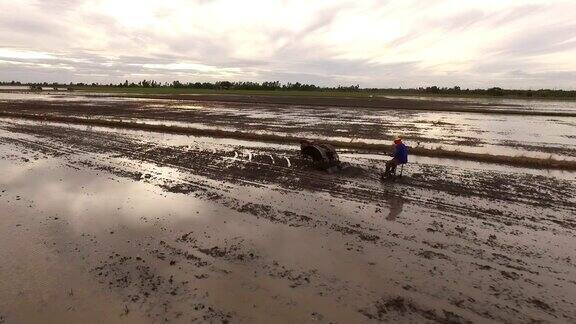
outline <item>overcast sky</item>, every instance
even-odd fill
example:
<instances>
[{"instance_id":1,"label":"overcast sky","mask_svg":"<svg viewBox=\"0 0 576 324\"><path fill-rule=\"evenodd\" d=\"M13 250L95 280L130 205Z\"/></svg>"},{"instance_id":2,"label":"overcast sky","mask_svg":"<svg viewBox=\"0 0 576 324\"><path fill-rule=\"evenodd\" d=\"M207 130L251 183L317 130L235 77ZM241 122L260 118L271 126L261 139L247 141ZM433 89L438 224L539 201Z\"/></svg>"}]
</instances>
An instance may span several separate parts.
<instances>
[{"instance_id":1,"label":"overcast sky","mask_svg":"<svg viewBox=\"0 0 576 324\"><path fill-rule=\"evenodd\" d=\"M555 88L576 89L576 1L530 0L204 0L0 0L0 80L78 82L117 82L121 80L155 79L160 81L271 80L314 83L323 85L356 84L366 87L399 87L435 85L472 87Z\"/></svg>"}]
</instances>

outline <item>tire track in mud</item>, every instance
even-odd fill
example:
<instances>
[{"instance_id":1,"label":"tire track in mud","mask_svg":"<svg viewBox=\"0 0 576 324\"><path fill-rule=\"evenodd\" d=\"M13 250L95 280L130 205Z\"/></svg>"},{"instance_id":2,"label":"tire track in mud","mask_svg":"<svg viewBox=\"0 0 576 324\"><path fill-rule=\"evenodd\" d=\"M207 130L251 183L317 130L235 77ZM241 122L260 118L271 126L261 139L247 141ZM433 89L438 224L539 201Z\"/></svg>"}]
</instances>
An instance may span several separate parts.
<instances>
[{"instance_id":1,"label":"tire track in mud","mask_svg":"<svg viewBox=\"0 0 576 324\"><path fill-rule=\"evenodd\" d=\"M237 121L238 116L230 116L226 113L224 119L213 118L209 120L209 124L221 128L208 128L204 127L196 128L162 124L157 121L166 121L190 123L207 123L206 116L191 116L187 119L178 118L182 111L178 113L167 109L150 109L150 107L139 107L133 103L121 108L111 107L95 115L90 115L94 112L70 107L66 104L50 104L48 114L40 102L40 113L21 113L25 111L34 110L27 106L22 108L17 112L0 111L0 115L9 118L37 121L44 121L79 124L84 125L109 127L165 133L234 138L238 139L276 143L291 143L296 142L300 139L293 132L285 133L287 128L282 128L285 135L279 135L277 126L264 123L256 127L249 123ZM483 154L467 151L449 150L420 146L415 146L410 150L413 155L459 159L526 167L571 170L576 170L576 162L566 159L556 159L551 156L547 159L535 156L519 158L514 156ZM306 134L311 134L317 138L325 138L324 141L341 148L369 149L373 151L389 149L387 145L374 143L339 141L332 139L326 139L334 135L332 127L326 128L319 134L317 128L305 129L310 126L305 124L297 127ZM377 138L388 137L393 135L380 133L380 124L365 121L364 126L372 128L364 137L368 139L374 139L374 134L378 134ZM552 150L557 153L561 152L560 156L570 156L575 154L570 148L559 147L548 147L547 151ZM439 139L424 138L412 133L410 139L421 142L439 142ZM115 109L128 109L129 112L111 112ZM138 120L152 120L152 123L142 123ZM359 129L349 130L356 134ZM233 125L236 131L228 130ZM458 142L445 144L459 145ZM154 110L162 110L161 115ZM239 129L248 130L248 132L239 131ZM471 140L464 140L465 144Z\"/></svg>"},{"instance_id":2,"label":"tire track in mud","mask_svg":"<svg viewBox=\"0 0 576 324\"><path fill-rule=\"evenodd\" d=\"M436 198L432 200L413 195L402 196L394 188L369 186L356 182L350 191L351 180L346 178L325 177L313 172L299 171L298 173L293 170L276 166L266 168L266 178L262 179L260 170L248 172L242 168L230 167L223 174L222 166L212 163L221 158L220 155L201 152L179 151L178 147L158 147L150 143L119 140L116 135L98 133L99 137L105 137L102 141L89 141L83 145L99 149L104 154L109 154L112 147L109 143L115 143L113 150L120 151L120 156L127 156L134 159L171 167L190 173L200 173L210 178L231 183L238 182L254 186L272 183L267 179L274 179L276 183L280 182L284 188L297 191L303 189L326 193L339 198L361 202L375 202L375 197L392 197L392 203L400 197L407 202L416 203L426 207L433 206L437 209L453 213L467 214L476 218L495 221L508 225L515 224L526 220L526 216L515 215L512 211L476 206L472 207L451 202L449 197L442 199ZM233 200L222 203L230 208L245 211L252 209L252 214L262 218L268 216L271 221L289 222L294 226L302 226L301 221L310 221L310 217L286 212L263 212L268 206L246 205ZM186 193L201 191L207 186L206 182L200 183L176 183L171 179L166 179L169 183L161 185L168 191ZM52 137L58 133L62 141L70 140L75 136L78 141L86 140L84 132L67 128L64 132L58 127L59 132L52 129L38 135ZM363 239L370 238L373 242L374 234L367 232L359 233L357 228L338 226L331 227L343 233L354 233ZM431 181L450 194L455 191L449 187L456 185L462 195L467 188L452 182ZM552 223L574 229L570 219L559 219L543 218ZM416 181L412 180L401 185L415 186L432 189L430 184L425 181ZM139 172L127 175L136 180L142 176ZM532 221L543 220L542 216L527 218ZM474 189L468 194L479 196L479 191ZM435 173L424 171L429 178ZM420 173L415 173L413 178L420 178ZM23 131L34 133L34 129L28 129ZM59 151L69 152L69 147ZM215 195L207 195L215 200ZM189 168L190 165L202 167ZM301 163L297 168L304 168ZM376 205L381 203L376 199ZM564 208L574 208L569 205ZM312 226L325 225L325 223Z\"/></svg>"},{"instance_id":3,"label":"tire track in mud","mask_svg":"<svg viewBox=\"0 0 576 324\"><path fill-rule=\"evenodd\" d=\"M253 186L264 186L274 182L266 181L261 177L249 177L244 169L237 166L228 167L224 173L222 166L212 162L222 160L222 155L205 152L178 151L174 148L157 147L149 143L137 143L116 138L109 134L99 134L102 139L88 137L81 131L69 129L63 129L59 127L45 132L39 132L32 128L24 130L25 133L30 133L51 138L57 138L63 143L74 141L92 149L96 148L99 153L112 154L152 163L162 166L166 166L194 174L201 174L215 180L231 183L242 183ZM334 188L339 188L340 179L327 179L316 172L295 173L291 168L276 165L272 168L265 169L267 179L305 178L313 186L307 189L320 190L329 194L337 192ZM201 189L206 183L196 184L189 182L173 185L168 184L163 186L167 191L182 193L191 193ZM49 144L45 143L44 147L51 147L59 154L74 154L67 145L56 147L53 141ZM355 198L361 202L366 200L370 195L351 192L350 196L343 194L338 196L348 199ZM296 190L301 189L297 183L288 183L288 189ZM88 155L92 151L79 149L75 144L75 151ZM18 139L28 145L42 146L40 144ZM133 173L129 177L138 180L140 173ZM251 162L250 165L269 166L264 163ZM236 209L242 204L228 202L229 207L236 205ZM279 213L285 216L294 216L293 213ZM307 220L310 218L300 215L296 217ZM252 172L253 175L262 175L258 172ZM166 177L167 181L175 181ZM261 207L253 203L253 207ZM343 181L348 184L348 179ZM210 189L216 189L213 185ZM114 142L115 146L109 144ZM257 213L262 217L262 213Z\"/></svg>"},{"instance_id":4,"label":"tire track in mud","mask_svg":"<svg viewBox=\"0 0 576 324\"><path fill-rule=\"evenodd\" d=\"M237 165L228 166L223 173L223 166L215 162L222 159L221 155L207 152L185 151L178 147L159 147L149 142L121 141L113 134L103 134L99 131L98 136L106 139L100 143L88 139L84 145L97 148L105 154L112 149L119 150L119 154L135 159L175 167L192 173L201 172L211 178L228 182L243 182L250 185L273 184L280 183L284 188L294 190L310 190L326 193L339 198L361 202L381 202L382 197L388 197L387 202L390 207L399 198L428 207L431 202L423 195L411 195L407 188L417 188L433 190L440 190L449 194L460 196L464 195L522 203L532 204L536 207L555 207L576 211L576 204L566 204L566 200L574 199L574 185L564 182L556 181L548 183L544 186L527 186L526 183L544 181L545 177L518 178L495 180L506 176L493 173L485 174L477 173L459 176L456 181L447 178L438 172L438 167L432 168L426 165L419 166L423 169L413 173L408 181L403 181L400 185L384 186L378 180L378 175L370 174L364 168L356 178L368 178L365 182L348 177L327 176L317 172L304 171L310 166L297 160L293 170L275 165L274 167L253 161L253 165L265 166L247 171ZM481 218L504 221L508 219L516 223L523 216L514 216L511 211L505 213L492 208L476 207L468 212ZM59 137L54 130L41 132L31 128L26 131L49 137L58 136L63 142L70 141L66 136L74 136L76 140L82 142L85 135L81 130L66 129ZM433 203L436 207L447 211L451 210L462 212L467 206L461 207L447 199L443 201L437 200ZM569 219L549 219L550 222L575 228ZM503 191L498 187L507 182L507 188L517 188L514 196L507 190ZM481 182L467 184L460 179L472 178ZM185 194L185 188L182 186L173 188ZM238 161L243 167L248 163L244 161ZM542 205L542 195L548 203ZM113 149L105 142L114 143Z\"/></svg>"},{"instance_id":5,"label":"tire track in mud","mask_svg":"<svg viewBox=\"0 0 576 324\"><path fill-rule=\"evenodd\" d=\"M118 292L124 298L126 315L132 307L143 309L150 318L161 321L165 319L182 319L184 313L193 320L216 320L222 323L232 318L235 314L220 310L206 303L196 288L191 288L188 281L178 281L155 272L153 264L140 257L135 257L113 253L109 258L91 271L98 278L99 282ZM253 262L260 257L253 252L243 254L239 252L238 248L223 246L202 247L197 245L198 240L189 240L190 232L175 240L175 242L195 243L183 250L161 240L159 246L165 249L166 253L156 249L145 249L149 255L156 259L165 260L171 265L180 264L187 261L192 264L194 269L210 266L213 271L225 273L229 271L215 265L214 261L221 259L231 262L240 263ZM304 271L291 269L274 261L256 266L260 275L268 276L277 280L286 281L290 288L307 287L315 294L334 295L340 290L344 291L343 283L339 284L336 278L321 278L315 270ZM43 147L44 151L56 152L59 157L63 154L77 154L85 151L62 149L52 143ZM186 296L186 303L190 305L183 310L180 304L175 310L171 304L183 298L177 296ZM27 147L37 143L30 141L23 140L18 141ZM201 280L208 277L204 274L195 274L195 278ZM323 284L330 281L331 285ZM190 253L191 249L197 253ZM161 301L155 298L162 297ZM184 311L188 308L193 311Z\"/></svg>"},{"instance_id":6,"label":"tire track in mud","mask_svg":"<svg viewBox=\"0 0 576 324\"><path fill-rule=\"evenodd\" d=\"M236 199L232 199L218 194L209 193L206 189L206 183L199 183L189 182L179 179L175 185L165 184L160 186L169 191L180 193L194 193L198 196L198 191L204 192L203 196L213 200L215 199L224 206L240 212L248 212L257 217L265 218L274 222L287 224L290 226L308 226L312 227L327 226L333 230L348 235L353 235L365 241L375 242L379 240L379 236L371 233L357 224L352 224L348 223L344 226L336 223L329 225L327 220L322 221L317 219L313 219L309 216L301 215L288 211L280 211L267 205L251 203L244 203ZM104 167L100 164L99 168L124 176L137 180L141 178L141 173L128 173L126 172ZM175 165L162 160L160 165L167 166L190 172L198 172L198 170L192 170L181 165ZM319 183L326 180L309 173L305 177ZM354 198L361 202L372 196L368 194L362 195L357 192ZM154 163L158 163L157 159L148 159L142 156L131 156L134 158ZM334 190L324 188L320 190L329 194L335 194ZM155 156L167 156L169 152L162 151ZM143 149L146 153L150 153L154 148L147 147ZM211 169L217 173L221 173L221 168L217 167ZM234 176L227 181L238 181L238 177ZM336 195L342 198L352 198L344 194ZM129 155L134 150L125 150L124 153ZM166 182L174 181L174 179L164 178ZM329 182L335 187L337 187L336 181ZM280 171L272 177L278 179ZM55 149L58 153L62 154L63 150L59 149ZM67 150L63 151L67 153L74 153L73 151ZM84 163L93 167L99 167L89 163ZM125 144L126 143L116 140L119 143ZM249 184L255 184L251 180ZM81 151L84 153L90 153L86 151Z\"/></svg>"},{"instance_id":7,"label":"tire track in mud","mask_svg":"<svg viewBox=\"0 0 576 324\"><path fill-rule=\"evenodd\" d=\"M301 163L293 170L279 166L271 167L265 164L253 163L266 167L264 177L260 169L248 171L238 166L228 167L224 173L221 166L213 162L221 159L221 155L204 152L181 151L179 147L160 147L149 142L119 140L115 134L93 133L103 140L93 140L82 131L58 127L40 132L36 128L30 126L21 131L35 133L42 136L57 137L64 143L74 141L105 154L115 150L122 156L155 164L172 167L185 172L200 174L214 180L256 186L279 183L286 189L297 191L302 189L325 193L343 199L357 201L361 203L371 202L381 205L377 197L388 197L388 206L393 205L396 198L426 207L433 206L437 209L453 213L467 214L476 218L495 221L509 225L526 220L525 216L515 215L512 211L476 206L472 207L452 202L450 197L431 200L424 195L404 195L393 187L376 187L377 181L370 183L353 182L348 178L328 177L316 172L300 171L296 172L295 169L306 169L306 165ZM246 211L252 209L251 213L258 217L267 217L272 221L288 222L293 226L303 226L302 220L310 221L310 216L299 215L280 211L275 211L267 206L245 205L235 200L224 199L222 195L217 195L224 205L232 209ZM435 189L431 182L451 194L459 190L461 195L471 188L468 194L483 197L482 192L470 186L464 187L458 183L434 180L429 182L412 180L401 185L407 186ZM160 185L168 191L182 193L203 192L212 199L216 199L215 194L207 194L203 189L208 186L206 182L198 183L184 183L165 178L167 183ZM354 233L360 238L374 241L374 235L365 229L361 231L348 225L344 227L340 225L331 227L344 234ZM544 218L553 224L575 228L570 219L554 219ZM123 175L138 180L142 175L137 172L128 175L124 170ZM435 173L423 169L427 177L433 177ZM326 221L311 225L314 227L326 225ZM531 216L530 220L542 219L542 214L537 217ZM70 148L66 147L58 152L69 152ZM421 173L415 173L413 178L420 178ZM209 186L213 191L218 186ZM360 176L367 176L365 172ZM457 187L456 191L450 187ZM271 183L269 179L276 180ZM569 209L575 207L568 205Z\"/></svg>"},{"instance_id":8,"label":"tire track in mud","mask_svg":"<svg viewBox=\"0 0 576 324\"><path fill-rule=\"evenodd\" d=\"M57 155L71 155L70 163L74 164L74 156L81 154L83 158L87 158L94 168L104 168L113 173L123 176L128 176L136 180L142 180L142 175L132 171L137 169L138 161L144 161L162 167L168 167L182 171L185 176L157 178L168 187L164 188L178 192L196 194L243 213L248 213L261 218L266 218L272 222L294 226L320 227L323 231L329 229L367 242L385 247L387 243L394 243L405 238L388 240L381 232L375 231L381 237L374 238L372 230L360 224L353 224L345 220L338 222L317 216L311 219L308 215L282 214L288 212L265 204L248 204L244 201L226 196L226 188L219 187L210 182L239 183L250 186L280 185L281 190L292 191L305 190L323 192L335 197L378 206L380 196L392 195L397 196L408 188L420 190L432 190L427 182L417 181L409 181L382 188L377 186L377 181L371 182L373 176L364 171L355 177L328 177L313 171L296 171L306 165L296 159L294 168L281 167L259 162L241 162L235 166L224 168L222 164L213 162L222 160L222 153L207 153L203 151L185 151L180 147L163 147L152 142L138 141L127 136L119 140L117 134L104 134L100 132L90 132L88 137L86 132L58 127L42 130L32 127L19 127L8 130L54 140L48 144L41 140L39 142L22 140L21 145L45 150L50 146ZM502 209L511 214L506 208L499 208L471 211L469 205L449 201L454 192L449 190L441 191L451 186L449 181L444 181L438 189L448 197L441 197L435 202L424 196L419 198L417 193L408 193L403 198L410 202L448 212L491 221L504 225L511 216L506 216ZM459 246L438 248L434 242L429 242L432 252L420 251L420 258L433 260L441 255L451 258L447 252L475 257L488 264L498 264L504 267L503 275L512 280L518 276L514 270L531 273L533 266L513 265L514 260L500 257L495 254L478 257L473 250L458 250ZM216 259L224 257L222 253L226 250L217 247L202 247L200 252ZM124 159L129 158L125 165L112 163L104 160L112 154ZM483 198L481 190L461 190L462 193ZM285 275L295 280L305 280L305 275L289 272ZM202 181L197 177L186 178L186 174L199 174L211 181ZM423 309L427 314L429 309L418 306L405 306L405 308L417 313L414 309ZM365 312L376 319L380 319L381 315L367 308ZM571 206L569 202L564 201L559 207L570 210ZM87 156L95 152L101 154L100 160ZM434 317L426 318L430 320L446 319L437 313ZM246 165L257 165L265 171L252 168L246 169ZM446 229L438 228L438 232L447 233ZM508 249L500 245L494 246L502 250ZM419 305L413 301L409 301L407 305ZM19 139L4 139L4 141L16 141ZM527 203L518 199L517 203ZM541 221L541 217L531 222ZM474 306L466 306L472 311ZM228 171L222 176L222 170ZM430 172L430 177L437 176ZM329 279L318 279L323 282ZM438 252L444 250L445 255ZM278 273L277 269L270 273ZM415 252L419 249L416 244Z\"/></svg>"},{"instance_id":9,"label":"tire track in mud","mask_svg":"<svg viewBox=\"0 0 576 324\"><path fill-rule=\"evenodd\" d=\"M316 221L311 218L288 211L280 211L264 204L244 203L238 200L220 196L216 196L203 186L192 182L187 183L183 180L177 181L194 187L193 191L187 188L186 193L194 192L196 196L213 200L224 206L242 213L248 213L260 218L264 218L273 222L298 227L302 226L317 227L327 225L327 222ZM261 263L258 268L265 274L274 278L290 282L290 287L295 288L303 285L310 286L311 277L315 283L313 294L333 295L340 290L345 291L345 285L334 278L323 279L313 270L303 272L299 270L292 270L274 261ZM102 266L95 269L100 271L102 267L112 267L114 271L109 271L105 273L106 278L112 272L115 276L111 286L115 282L121 282L127 285L126 281L132 270L137 273L149 271L149 267L138 267L129 271L122 270L116 265L106 263ZM159 243L172 255L182 256L196 265L205 266L209 264L205 257L201 258L190 253L186 250L181 250L163 241ZM337 225L332 225L331 228L343 234L358 236L361 240L375 241L378 237L371 234L367 234L357 229L352 229ZM195 251L213 258L219 258L227 255L226 249L220 249L216 246L209 248L199 248L194 245ZM107 171L117 175L131 178L140 181L140 175L132 176L124 171L120 171L116 168L104 167L88 163L91 167ZM89 151L75 150L64 150L52 143L43 147L60 154L90 153ZM37 143L24 140L14 140L20 142L26 146ZM164 254L155 249L154 254L162 259L166 258ZM165 282L165 278L157 277L158 285ZM144 302L148 297L145 293L144 297L139 297L137 301ZM123 257L117 256L123 263L132 257ZM180 166L173 166L162 162L162 167L167 165L179 169L184 169ZM180 192L168 186L168 190L174 192ZM198 190L206 192L198 195ZM182 242L186 239L178 239L177 242ZM245 256L241 256L241 261L247 258ZM330 286L322 283L331 282ZM163 178L167 181L175 179ZM164 286L165 291L170 290ZM143 295L141 291L137 296ZM256 256L250 256L252 260ZM115 288L123 288L121 285ZM341 287L336 290L336 286ZM130 294L129 298L134 297Z\"/></svg>"},{"instance_id":10,"label":"tire track in mud","mask_svg":"<svg viewBox=\"0 0 576 324\"><path fill-rule=\"evenodd\" d=\"M321 220L287 211L280 211L267 205L252 203L245 203L214 192L210 193L207 187L214 191L218 192L215 186L209 186L205 183L190 182L183 179L164 178L161 187L170 192L188 194L193 193L198 197L202 197L217 201L227 207L240 212L248 212L257 217L264 218L274 222L287 224L291 226L306 226L313 227L326 226L345 235L354 235L365 241L376 242L380 237L365 230L357 224L349 224L343 225L335 223L329 226L327 220ZM211 166L210 161L218 160L219 155L210 156L199 163L204 166L201 170L188 168L181 165L198 164L193 159L182 160L179 155L174 155L174 148L162 148L146 145L141 149L133 150L134 143L119 140L115 138L96 142L102 145L100 149L105 153L110 153L110 142L115 142L121 149L121 156L127 156L131 158L174 168L185 172L196 173L201 172L204 176L209 169L212 173L212 178L229 182L243 182L249 185L262 184L257 182L242 179L235 175L221 177L222 171L221 166ZM353 192L339 192L340 181L348 185L348 180L339 180L329 181L315 173L305 172L301 177L307 179L312 186L308 189L326 193L340 198L362 202L372 201L373 193L369 191L354 190ZM121 171L113 167L104 167L106 161L101 161L97 164L82 162L85 165L104 170L139 181L143 175L138 172L128 172L125 168ZM288 169L276 166L274 170L267 170L269 178L279 180L284 172L294 172ZM75 154L67 148L54 148L54 143L46 144L46 148L51 146L60 154ZM61 140L71 140L70 134L66 132L59 132ZM292 190L298 190L301 186L289 183L283 183ZM78 149L76 150L87 155L91 152ZM154 159L148 158L149 154L159 158ZM24 142L30 144L29 140Z\"/></svg>"},{"instance_id":11,"label":"tire track in mud","mask_svg":"<svg viewBox=\"0 0 576 324\"><path fill-rule=\"evenodd\" d=\"M246 202L230 197L226 197L222 189L201 181L183 178L173 178L155 175L155 180L161 180L159 186L168 191L174 193L192 194L196 197L211 200L238 212L251 214L259 218L263 218L272 222L284 224L293 227L300 227L305 226L314 228L328 226L328 221L314 218L289 211L275 208L265 204ZM130 178L137 181L142 180L143 173L139 172L129 171L121 167L108 165L110 161L101 160L94 163L88 160L76 162L92 168L110 172L119 176ZM84 151L78 148L74 150L57 146L53 143L44 145L31 141L20 139L12 139L13 144L19 142L25 146L41 147L45 151L55 152L58 156L82 153L88 155L91 151ZM156 164L162 167L170 167L185 172L204 172L210 169L216 173L222 172L220 167L207 167L201 170L192 169L165 161L160 161L130 154L131 151L126 150L122 156L128 155L132 158ZM332 224L330 228L343 234L351 234L363 240L374 242L378 240L378 236L359 229L340 225ZM264 184L231 176L226 178L228 182L240 182L246 185L255 186L264 186ZM149 153L155 149L148 148L145 153ZM216 158L221 157L216 154Z\"/></svg>"}]
</instances>

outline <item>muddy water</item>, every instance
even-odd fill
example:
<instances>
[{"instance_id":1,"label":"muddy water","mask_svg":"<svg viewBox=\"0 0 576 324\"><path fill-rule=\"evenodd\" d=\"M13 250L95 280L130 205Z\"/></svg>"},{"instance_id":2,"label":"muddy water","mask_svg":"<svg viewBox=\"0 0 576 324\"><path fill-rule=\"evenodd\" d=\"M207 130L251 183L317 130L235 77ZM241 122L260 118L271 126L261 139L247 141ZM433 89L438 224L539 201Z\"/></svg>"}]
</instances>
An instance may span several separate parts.
<instances>
[{"instance_id":1,"label":"muddy water","mask_svg":"<svg viewBox=\"0 0 576 324\"><path fill-rule=\"evenodd\" d=\"M327 138L344 141L359 141L371 143L388 143L393 136L403 135L409 145L431 148L440 148L469 152L513 156L524 156L576 160L576 123L573 117L559 117L479 114L475 113L435 112L365 108L316 107L291 105L251 104L203 102L151 99L112 98L105 95L87 97L73 93L58 94L0 93L0 103L5 111L49 114L143 122L153 124L173 125L204 129L214 129L318 138ZM575 110L576 103L572 102L504 100L496 101L478 99L482 107L493 109L504 107L517 110L566 111ZM468 104L471 99L462 99Z\"/></svg>"},{"instance_id":2,"label":"muddy water","mask_svg":"<svg viewBox=\"0 0 576 324\"><path fill-rule=\"evenodd\" d=\"M413 322L570 322L576 320L575 250L565 248L575 244L576 182L570 174L463 163L457 164L435 159L414 159L398 182L379 182L380 156L347 154L343 157L352 166L336 176L320 173L300 159L295 147L248 142L52 124L3 120L0 126L0 206L5 213L0 225L0 316L6 323L35 322L191 322L368 322L372 321Z\"/></svg>"},{"instance_id":3,"label":"muddy water","mask_svg":"<svg viewBox=\"0 0 576 324\"><path fill-rule=\"evenodd\" d=\"M469 98L447 97L421 96L401 96L387 95L384 97L395 98L440 101L451 102L455 101L473 104L479 107L489 107L495 109L511 109L529 111L553 111L576 112L576 103L572 100L556 100L534 99L517 99L495 98Z\"/></svg>"},{"instance_id":4,"label":"muddy water","mask_svg":"<svg viewBox=\"0 0 576 324\"><path fill-rule=\"evenodd\" d=\"M0 102L8 102L15 101L19 102L34 101L46 101L51 102L55 101L74 102L83 102L90 101L96 103L104 103L128 101L145 101L144 99L98 96L99 95L91 96L89 100L86 96L73 92L53 91L51 89L40 92L28 91L14 91L4 92L0 91Z\"/></svg>"},{"instance_id":5,"label":"muddy water","mask_svg":"<svg viewBox=\"0 0 576 324\"><path fill-rule=\"evenodd\" d=\"M89 173L64 169L53 161L38 161L32 165L17 160L15 156L4 157L0 162L2 194L0 198L2 209L0 244L0 267L2 275L0 282L0 318L7 323L108 322L112 323L129 322L136 323L149 320L135 313L125 317L122 301L116 296L107 292L94 284L95 277L90 274L90 260L100 253L92 247L97 243L90 234L102 232L109 226L115 227L125 222L119 217L111 224L109 219L119 213L117 209L125 205L123 201L114 201L114 197L128 198L125 194L131 191L125 183L95 177ZM3 146L2 153L10 152Z\"/></svg>"}]
</instances>

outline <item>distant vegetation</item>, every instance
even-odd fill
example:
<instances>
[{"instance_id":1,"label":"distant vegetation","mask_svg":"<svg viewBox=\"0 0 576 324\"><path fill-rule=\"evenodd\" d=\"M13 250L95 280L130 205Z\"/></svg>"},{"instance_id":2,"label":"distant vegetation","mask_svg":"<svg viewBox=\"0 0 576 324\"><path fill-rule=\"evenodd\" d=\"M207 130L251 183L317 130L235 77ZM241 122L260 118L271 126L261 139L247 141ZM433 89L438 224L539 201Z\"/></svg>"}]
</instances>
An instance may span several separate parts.
<instances>
[{"instance_id":1,"label":"distant vegetation","mask_svg":"<svg viewBox=\"0 0 576 324\"><path fill-rule=\"evenodd\" d=\"M415 95L493 97L516 98L576 99L576 90L562 90L550 89L524 90L506 89L495 87L484 89L464 89L458 86L452 87L440 87L436 86L413 88L362 88L358 85L330 87L324 87L311 84L297 83L282 83L278 81L266 82L233 82L229 81L207 82L191 82L183 83L179 81L174 81L170 83L163 83L152 80L144 80L137 82L131 82L127 80L118 84L80 83L59 84L55 83L21 83L16 81L6 82L0 82L0 85L9 86L28 86L62 88L99 91L106 90L117 92L123 91L130 92L156 93L217 92L230 92L251 91L257 94L265 94L271 92L297 92L301 93L312 92L329 94L368 95Z\"/></svg>"}]
</instances>

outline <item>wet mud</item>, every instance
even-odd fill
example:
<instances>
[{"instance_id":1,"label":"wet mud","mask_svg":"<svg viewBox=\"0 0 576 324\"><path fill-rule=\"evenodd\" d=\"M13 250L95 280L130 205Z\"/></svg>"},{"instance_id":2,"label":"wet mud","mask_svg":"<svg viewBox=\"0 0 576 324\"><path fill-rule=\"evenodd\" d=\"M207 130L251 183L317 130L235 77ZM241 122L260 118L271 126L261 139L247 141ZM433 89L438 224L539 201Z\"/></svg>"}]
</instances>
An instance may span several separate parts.
<instances>
[{"instance_id":1,"label":"wet mud","mask_svg":"<svg viewBox=\"0 0 576 324\"><path fill-rule=\"evenodd\" d=\"M388 96L384 95L370 96L313 96L299 95L293 96L277 95L273 96L261 95L208 94L139 94L131 93L109 94L87 94L87 97L97 97L107 96L119 98L155 99L231 103L287 105L309 106L313 107L322 106L356 108L367 108L405 110L422 110L446 112L446 111L500 115L551 116L576 117L576 111L570 108L566 109L563 103L554 105L554 101L548 102L544 101L533 105L534 100L486 100L486 98L456 98L446 97L442 98L426 97ZM527 109L526 102L531 102ZM544 105L544 109L538 108Z\"/></svg>"},{"instance_id":2,"label":"wet mud","mask_svg":"<svg viewBox=\"0 0 576 324\"><path fill-rule=\"evenodd\" d=\"M20 99L0 97L0 117L24 117L54 121L91 123L95 124L116 123L118 127L136 127L161 128L166 132L180 130L191 130L196 135L224 136L278 142L282 138L314 138L351 144L388 145L394 136L403 136L414 150L444 150L474 154L485 154L515 158L522 157L576 161L576 145L568 135L576 132L576 125L570 116L558 117L521 115L534 109L517 105L516 110L519 114L481 114L470 112L454 112L455 109L481 103L388 99L387 105L373 107L337 105L312 105L265 102L224 102L215 100L220 96L191 96L185 100L142 98L99 96L84 96L73 94L47 95L41 98L22 95ZM502 112L501 106L496 105L489 108ZM302 104L308 98L296 98ZM428 111L423 108L433 108L439 111Z\"/></svg>"},{"instance_id":3,"label":"wet mud","mask_svg":"<svg viewBox=\"0 0 576 324\"><path fill-rule=\"evenodd\" d=\"M7 323L34 322L108 322L113 323L208 322L285 323L412 322L464 323L475 322L572 322L576 320L576 253L571 247L576 241L576 181L572 172L553 172L507 167L485 167L480 164L452 164L436 159L415 160L404 170L405 177L389 182L380 181L382 157L349 153L341 156L351 167L332 176L316 170L300 157L296 147L262 143L50 123L4 120L0 122L0 202L5 215L0 221L0 271L0 321Z\"/></svg>"}]
</instances>

